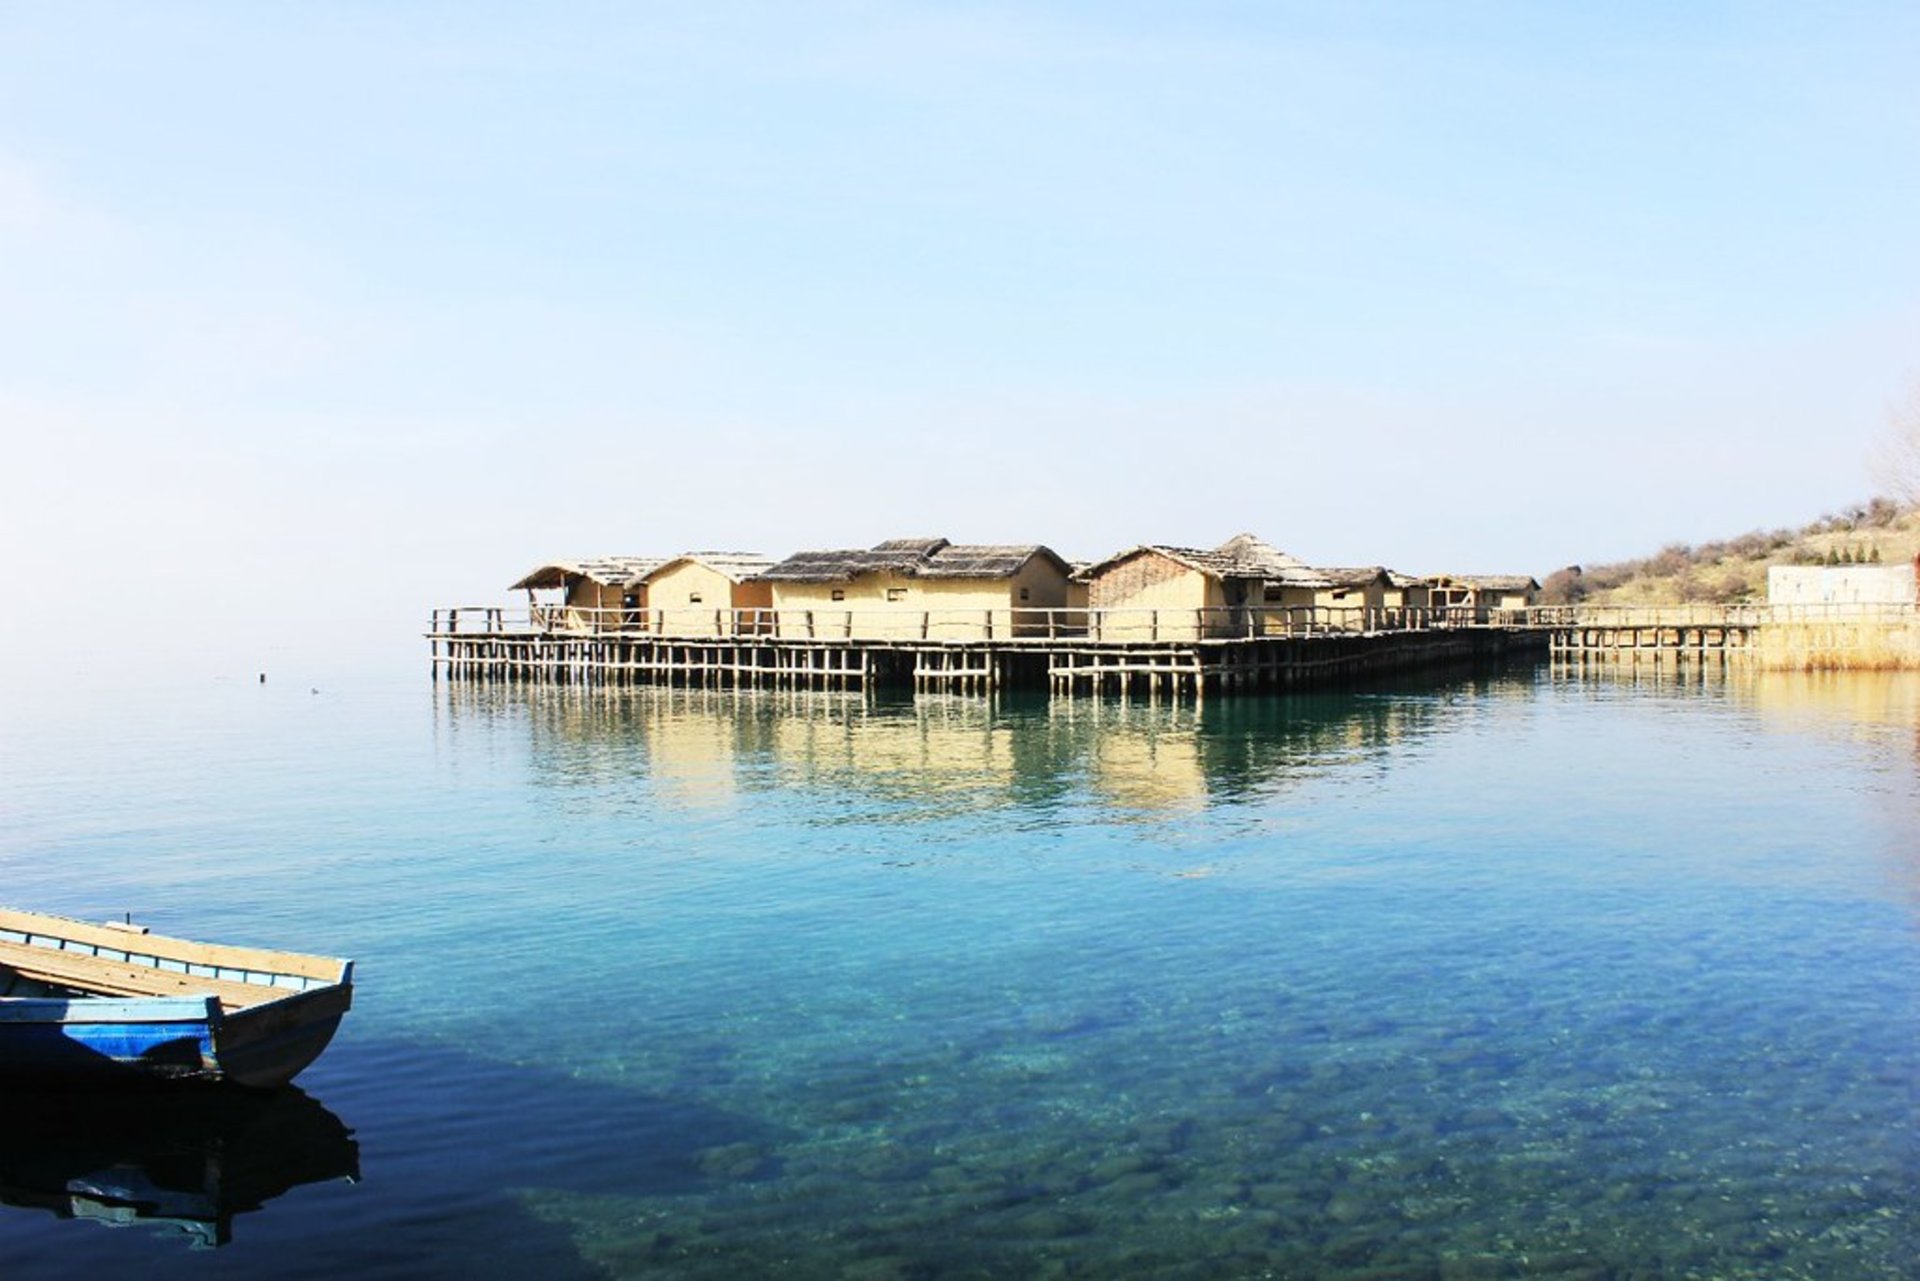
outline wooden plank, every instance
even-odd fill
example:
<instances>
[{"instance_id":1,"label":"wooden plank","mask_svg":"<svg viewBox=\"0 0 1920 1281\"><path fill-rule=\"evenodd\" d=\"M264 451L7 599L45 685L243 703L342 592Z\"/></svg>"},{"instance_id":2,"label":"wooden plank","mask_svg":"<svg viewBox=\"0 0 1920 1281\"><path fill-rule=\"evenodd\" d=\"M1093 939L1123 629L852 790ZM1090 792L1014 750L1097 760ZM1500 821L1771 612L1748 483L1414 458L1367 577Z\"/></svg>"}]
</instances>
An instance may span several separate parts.
<instances>
[{"instance_id":1,"label":"wooden plank","mask_svg":"<svg viewBox=\"0 0 1920 1281\"><path fill-rule=\"evenodd\" d=\"M155 934L136 934L125 929L52 915L0 908L0 930L64 939L119 951L160 957L191 964L291 975L331 982L341 980L342 960L296 953L204 943Z\"/></svg>"},{"instance_id":2,"label":"wooden plank","mask_svg":"<svg viewBox=\"0 0 1920 1281\"><path fill-rule=\"evenodd\" d=\"M225 1009L239 1009L295 994L292 990L152 969L91 955L0 940L0 964L32 978L110 995L145 996L213 995L218 997Z\"/></svg>"}]
</instances>

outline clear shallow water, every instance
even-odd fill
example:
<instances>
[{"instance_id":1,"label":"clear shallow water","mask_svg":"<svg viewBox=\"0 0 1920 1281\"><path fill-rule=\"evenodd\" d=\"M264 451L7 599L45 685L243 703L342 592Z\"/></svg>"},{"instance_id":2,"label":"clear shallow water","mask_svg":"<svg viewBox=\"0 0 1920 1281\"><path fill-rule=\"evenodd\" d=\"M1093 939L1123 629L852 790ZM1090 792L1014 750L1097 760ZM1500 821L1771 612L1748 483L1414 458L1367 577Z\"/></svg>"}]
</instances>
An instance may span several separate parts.
<instances>
[{"instance_id":1,"label":"clear shallow water","mask_svg":"<svg viewBox=\"0 0 1920 1281\"><path fill-rule=\"evenodd\" d=\"M118 1230L0 1206L0 1275L48 1279L126 1268L142 1276L741 1276L1914 1277L1920 993L1920 683L1896 678L1589 679L1544 672L1399 692L1184 705L376 685L325 690L221 682L119 695L18 689L0 715L0 856L8 903L92 917L129 912L163 930L350 954L360 960L358 1009L302 1084L317 1109L356 1132L361 1180L301 1182L233 1220L230 1245L198 1253L147 1227ZM314 1138L295 1126L243 1155L291 1177Z\"/></svg>"}]
</instances>

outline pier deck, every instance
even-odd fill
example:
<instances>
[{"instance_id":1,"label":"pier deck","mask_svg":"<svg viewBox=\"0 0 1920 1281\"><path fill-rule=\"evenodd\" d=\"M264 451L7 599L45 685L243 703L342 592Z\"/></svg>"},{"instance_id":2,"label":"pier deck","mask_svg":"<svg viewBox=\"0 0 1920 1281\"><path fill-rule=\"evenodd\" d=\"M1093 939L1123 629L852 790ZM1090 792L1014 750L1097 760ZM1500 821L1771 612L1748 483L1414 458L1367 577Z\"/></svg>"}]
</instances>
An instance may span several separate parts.
<instances>
[{"instance_id":1,"label":"pier deck","mask_svg":"<svg viewBox=\"0 0 1920 1281\"><path fill-rule=\"evenodd\" d=\"M596 619L482 608L436 611L430 632L435 679L844 689L890 688L971 693L1017 686L1063 693L1187 694L1273 690L1359 679L1370 674L1546 651L1547 633L1488 622L1455 612L1330 610L1126 611L1031 611L1036 617L975 618L969 637L941 638L962 629L958 620L928 615L890 616L881 635L866 634L856 618L773 618L758 610L718 616L709 635L671 635L652 630L642 614Z\"/></svg>"}]
</instances>

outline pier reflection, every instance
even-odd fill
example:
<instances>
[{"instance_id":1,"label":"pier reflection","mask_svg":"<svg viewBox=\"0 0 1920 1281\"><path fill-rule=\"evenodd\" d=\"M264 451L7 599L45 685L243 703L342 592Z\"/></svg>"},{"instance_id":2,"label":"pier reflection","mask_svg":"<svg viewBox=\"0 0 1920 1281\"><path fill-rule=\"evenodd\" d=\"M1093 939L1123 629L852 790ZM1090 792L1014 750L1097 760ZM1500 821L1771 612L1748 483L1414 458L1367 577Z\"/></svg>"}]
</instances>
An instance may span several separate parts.
<instances>
[{"instance_id":1,"label":"pier reflection","mask_svg":"<svg viewBox=\"0 0 1920 1281\"><path fill-rule=\"evenodd\" d=\"M1910 742L1920 757L1920 671L1765 671L1718 662L1644 663L1555 662L1550 670L1553 681L1574 686L1680 693L1711 691L1731 704L1755 711L1769 726L1791 731L1836 730Z\"/></svg>"},{"instance_id":2,"label":"pier reflection","mask_svg":"<svg viewBox=\"0 0 1920 1281\"><path fill-rule=\"evenodd\" d=\"M535 780L565 793L596 792L595 804L619 807L621 795L683 810L726 808L772 788L825 788L902 803L901 819L941 817L978 808L1075 797L1117 813L1170 816L1277 790L1326 771L1386 764L1395 753L1496 700L1527 698L1531 681L1524 677L1430 687L1410 693L1322 694L1222 699L1209 702L926 695L914 697L804 691L706 690L665 687L551 687L456 683L441 687L438 707L444 736L490 735L528 747Z\"/></svg>"},{"instance_id":3,"label":"pier reflection","mask_svg":"<svg viewBox=\"0 0 1920 1281\"><path fill-rule=\"evenodd\" d=\"M193 1249L215 1248L230 1242L234 1217L259 1210L295 1186L359 1177L359 1149L345 1123L309 1096L291 1087L268 1094L206 1089L114 1093L17 1090L8 1092L8 1120L0 1130L0 1205L48 1212L59 1218L111 1226L144 1226L182 1239Z\"/></svg>"}]
</instances>

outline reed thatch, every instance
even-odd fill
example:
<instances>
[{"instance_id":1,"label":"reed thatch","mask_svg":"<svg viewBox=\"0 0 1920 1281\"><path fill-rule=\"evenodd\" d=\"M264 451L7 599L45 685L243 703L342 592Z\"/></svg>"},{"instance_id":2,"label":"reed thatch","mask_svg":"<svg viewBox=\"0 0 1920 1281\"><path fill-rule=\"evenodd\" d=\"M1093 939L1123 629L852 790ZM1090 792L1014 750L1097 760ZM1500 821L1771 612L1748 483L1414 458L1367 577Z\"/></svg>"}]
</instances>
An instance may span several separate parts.
<instances>
[{"instance_id":1,"label":"reed thatch","mask_svg":"<svg viewBox=\"0 0 1920 1281\"><path fill-rule=\"evenodd\" d=\"M942 539L896 539L883 542L870 549L860 549L798 552L759 574L762 581L789 582L846 582L862 574L884 572L908 578L937 579L1004 579L1014 577L1036 555L1051 559L1065 575L1070 569L1068 563L1044 545L953 545Z\"/></svg>"},{"instance_id":2,"label":"reed thatch","mask_svg":"<svg viewBox=\"0 0 1920 1281\"><path fill-rule=\"evenodd\" d=\"M1383 566L1366 566L1362 567L1321 567L1316 572L1326 578L1331 587L1345 589L1361 588L1383 581L1389 586L1395 586L1392 573Z\"/></svg>"},{"instance_id":3,"label":"reed thatch","mask_svg":"<svg viewBox=\"0 0 1920 1281\"><path fill-rule=\"evenodd\" d=\"M1251 534L1243 533L1212 549L1200 549L1166 545L1136 545L1077 571L1074 576L1081 581L1089 581L1103 571L1143 553L1158 554L1214 579L1276 579L1302 571L1313 573L1299 559L1281 551Z\"/></svg>"},{"instance_id":4,"label":"reed thatch","mask_svg":"<svg viewBox=\"0 0 1920 1281\"><path fill-rule=\"evenodd\" d=\"M1533 577L1525 575L1495 575L1435 574L1420 581L1432 586L1468 587L1478 590L1504 592L1537 591L1540 585Z\"/></svg>"},{"instance_id":5,"label":"reed thatch","mask_svg":"<svg viewBox=\"0 0 1920 1281\"><path fill-rule=\"evenodd\" d=\"M1023 545L947 545L928 558L913 576L932 579L1003 579L1015 577L1036 555L1052 561L1063 575L1070 572L1070 564L1043 544Z\"/></svg>"},{"instance_id":6,"label":"reed thatch","mask_svg":"<svg viewBox=\"0 0 1920 1281\"><path fill-rule=\"evenodd\" d=\"M759 578L776 564L773 558L756 553L732 552L688 552L665 562L647 576L649 580L659 577L667 571L686 564L698 564L721 575L736 584Z\"/></svg>"},{"instance_id":7,"label":"reed thatch","mask_svg":"<svg viewBox=\"0 0 1920 1281\"><path fill-rule=\"evenodd\" d=\"M509 590L530 590L564 588L576 580L585 579L605 586L627 588L636 586L668 561L663 557L609 556L574 561L562 560L545 563L510 586Z\"/></svg>"}]
</instances>

